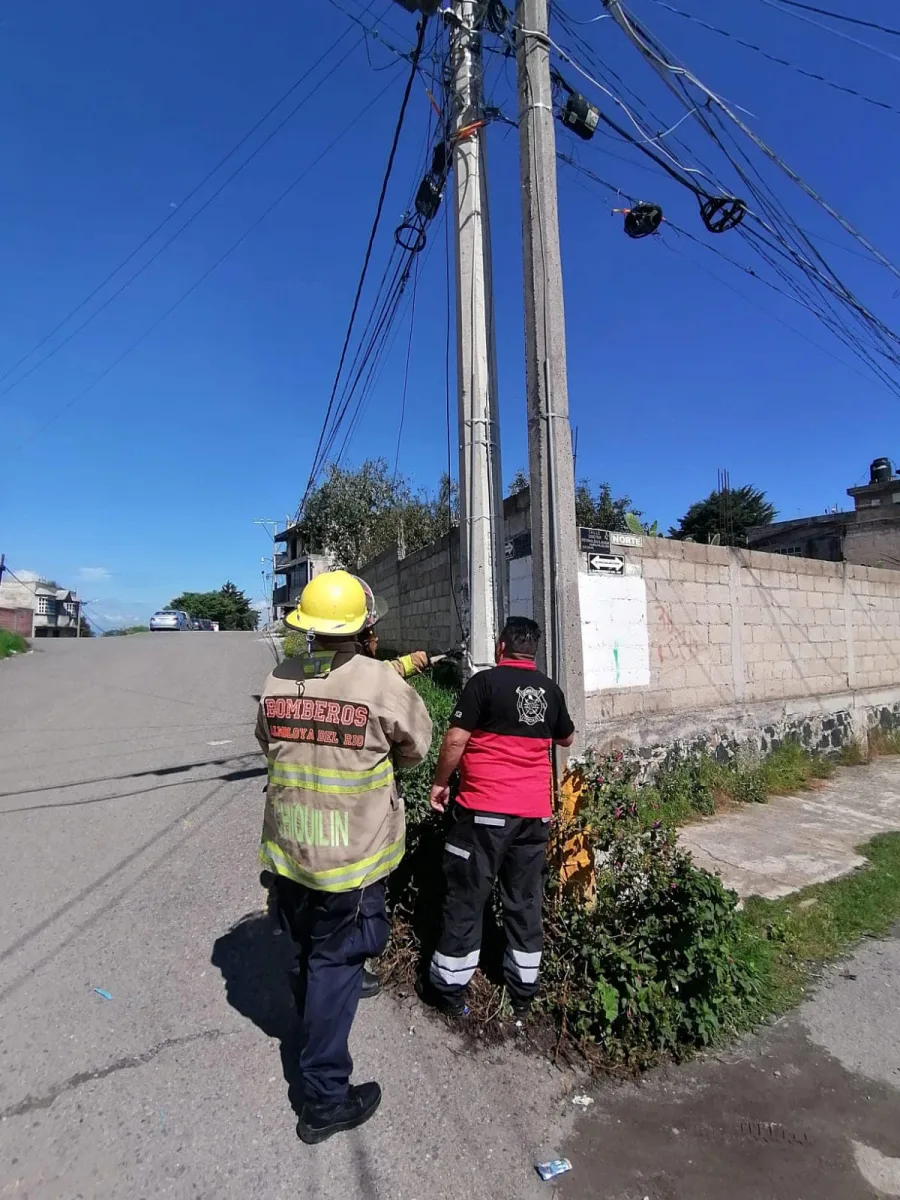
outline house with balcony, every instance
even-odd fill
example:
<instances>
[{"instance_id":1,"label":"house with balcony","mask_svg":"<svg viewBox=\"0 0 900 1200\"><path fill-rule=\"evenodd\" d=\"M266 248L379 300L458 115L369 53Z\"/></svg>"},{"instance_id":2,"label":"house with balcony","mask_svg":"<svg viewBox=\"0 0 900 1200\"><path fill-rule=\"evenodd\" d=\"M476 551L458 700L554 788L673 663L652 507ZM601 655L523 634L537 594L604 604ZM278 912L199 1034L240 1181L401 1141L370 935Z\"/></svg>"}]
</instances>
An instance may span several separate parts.
<instances>
[{"instance_id":1,"label":"house with balcony","mask_svg":"<svg viewBox=\"0 0 900 1200\"><path fill-rule=\"evenodd\" d=\"M292 524L274 534L274 541L284 545L284 550L275 555L274 568L276 583L272 595L272 607L275 621L282 621L286 613L295 608L301 592L308 582L316 575L331 568L332 561L329 555L311 552L305 547L297 524ZM279 576L283 577L283 583L277 582Z\"/></svg>"},{"instance_id":2,"label":"house with balcony","mask_svg":"<svg viewBox=\"0 0 900 1200\"><path fill-rule=\"evenodd\" d=\"M0 584L0 628L8 628L29 638L68 637L77 636L81 603L76 592L39 579L24 578L18 579L6 576Z\"/></svg>"}]
</instances>

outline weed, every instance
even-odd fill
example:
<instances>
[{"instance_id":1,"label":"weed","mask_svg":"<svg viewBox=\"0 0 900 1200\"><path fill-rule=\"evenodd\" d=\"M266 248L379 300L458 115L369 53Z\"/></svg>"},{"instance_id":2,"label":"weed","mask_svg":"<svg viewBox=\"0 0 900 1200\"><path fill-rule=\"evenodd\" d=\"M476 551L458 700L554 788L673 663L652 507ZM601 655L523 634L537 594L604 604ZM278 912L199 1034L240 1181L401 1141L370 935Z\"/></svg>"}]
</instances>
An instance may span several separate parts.
<instances>
[{"instance_id":1,"label":"weed","mask_svg":"<svg viewBox=\"0 0 900 1200\"><path fill-rule=\"evenodd\" d=\"M869 748L871 756L887 756L900 754L900 729L887 730L877 727L869 731Z\"/></svg>"},{"instance_id":2,"label":"weed","mask_svg":"<svg viewBox=\"0 0 900 1200\"><path fill-rule=\"evenodd\" d=\"M0 628L0 659L23 653L28 649L28 645L24 638L17 634Z\"/></svg>"},{"instance_id":3,"label":"weed","mask_svg":"<svg viewBox=\"0 0 900 1200\"><path fill-rule=\"evenodd\" d=\"M841 766L852 767L869 765L870 759L858 741L854 739L843 747L837 757L837 763Z\"/></svg>"}]
</instances>

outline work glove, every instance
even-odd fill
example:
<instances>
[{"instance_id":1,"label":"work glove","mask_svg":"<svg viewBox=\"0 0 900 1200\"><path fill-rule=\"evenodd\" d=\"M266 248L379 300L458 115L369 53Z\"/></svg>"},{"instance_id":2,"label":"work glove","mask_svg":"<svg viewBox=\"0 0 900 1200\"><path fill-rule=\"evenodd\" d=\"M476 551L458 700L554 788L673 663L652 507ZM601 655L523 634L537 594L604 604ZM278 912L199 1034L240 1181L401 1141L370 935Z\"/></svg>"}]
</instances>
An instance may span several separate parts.
<instances>
[{"instance_id":1,"label":"work glove","mask_svg":"<svg viewBox=\"0 0 900 1200\"><path fill-rule=\"evenodd\" d=\"M430 657L425 651L419 650L394 660L393 665L400 675L405 679L422 672L430 665Z\"/></svg>"}]
</instances>

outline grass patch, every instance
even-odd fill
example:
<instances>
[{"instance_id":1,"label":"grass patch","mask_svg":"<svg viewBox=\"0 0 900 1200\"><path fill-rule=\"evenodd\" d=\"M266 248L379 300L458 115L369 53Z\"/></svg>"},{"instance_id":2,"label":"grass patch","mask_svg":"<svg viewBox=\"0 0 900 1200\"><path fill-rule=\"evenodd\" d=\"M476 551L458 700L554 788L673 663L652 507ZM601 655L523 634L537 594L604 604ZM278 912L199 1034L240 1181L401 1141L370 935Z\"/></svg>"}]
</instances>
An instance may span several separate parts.
<instances>
[{"instance_id":1,"label":"grass patch","mask_svg":"<svg viewBox=\"0 0 900 1200\"><path fill-rule=\"evenodd\" d=\"M24 638L20 635L0 628L0 659L4 659L16 654L20 654L26 652L28 648L28 644Z\"/></svg>"},{"instance_id":2,"label":"grass patch","mask_svg":"<svg viewBox=\"0 0 900 1200\"><path fill-rule=\"evenodd\" d=\"M885 937L900 918L900 833L882 834L858 849L869 861L869 866L844 878L816 885L778 901L752 899L747 902L743 916L744 929L739 954L752 964L761 981L759 1017L784 1011L800 999L808 982L821 964L839 957L865 937Z\"/></svg>"},{"instance_id":3,"label":"grass patch","mask_svg":"<svg viewBox=\"0 0 900 1200\"><path fill-rule=\"evenodd\" d=\"M758 763L740 762L720 764L704 754L674 763L661 769L652 783L636 789L636 801L639 811L647 821L655 820L678 826L714 813L733 804L764 803L770 795L782 795L810 789L819 780L830 777L834 770L834 761L812 755L798 743L787 740Z\"/></svg>"},{"instance_id":4,"label":"grass patch","mask_svg":"<svg viewBox=\"0 0 900 1200\"><path fill-rule=\"evenodd\" d=\"M896 755L900 753L900 729L887 730L877 727L869 731L869 752L872 757Z\"/></svg>"}]
</instances>

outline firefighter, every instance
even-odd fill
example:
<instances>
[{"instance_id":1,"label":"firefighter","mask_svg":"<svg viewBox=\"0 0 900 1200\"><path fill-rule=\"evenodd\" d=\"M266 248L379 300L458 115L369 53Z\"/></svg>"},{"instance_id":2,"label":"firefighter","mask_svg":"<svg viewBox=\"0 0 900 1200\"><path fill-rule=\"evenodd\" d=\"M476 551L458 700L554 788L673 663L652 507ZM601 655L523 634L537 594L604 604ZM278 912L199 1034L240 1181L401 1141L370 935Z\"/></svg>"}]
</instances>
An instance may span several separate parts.
<instances>
[{"instance_id":1,"label":"firefighter","mask_svg":"<svg viewBox=\"0 0 900 1200\"><path fill-rule=\"evenodd\" d=\"M385 615L386 609L384 602L376 598L368 584L359 577L353 577L358 579L366 595L368 616L368 623L360 638L363 652L372 658L376 657L379 643L377 624ZM426 651L418 650L388 661L402 678L407 679L428 669L431 664L430 657Z\"/></svg>"},{"instance_id":2,"label":"firefighter","mask_svg":"<svg viewBox=\"0 0 900 1200\"><path fill-rule=\"evenodd\" d=\"M479 962L483 913L495 879L499 879L507 945L502 966L513 1011L524 1016L537 993L542 946L542 892L552 799L551 746L571 746L575 731L561 688L535 668L535 659L541 634L537 624L526 617L510 617L496 648L496 667L472 676L461 694L441 748L431 792L431 806L440 813L448 807L450 777L459 766L460 783L444 851L445 894L441 933L430 964L429 977L420 988L422 996L452 1016L465 1013L466 988Z\"/></svg>"},{"instance_id":3,"label":"firefighter","mask_svg":"<svg viewBox=\"0 0 900 1200\"><path fill-rule=\"evenodd\" d=\"M362 583L343 571L333 571L314 578L302 592L298 608L286 617L287 624L308 634L308 654L285 660L269 676L260 700L256 736L268 762L267 798L259 857L267 874L274 876L279 908L299 949L298 1009L300 1020L298 1137L311 1144L368 1121L381 1101L378 1083L349 1084L352 1064L347 1041L359 999L365 960L384 951L390 929L385 907L385 880L404 854L405 819L394 768L416 766L428 752L433 727L423 701L389 664L368 657L363 645L372 624Z\"/></svg>"}]
</instances>

